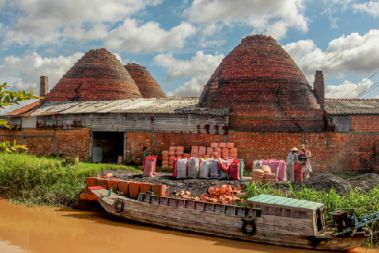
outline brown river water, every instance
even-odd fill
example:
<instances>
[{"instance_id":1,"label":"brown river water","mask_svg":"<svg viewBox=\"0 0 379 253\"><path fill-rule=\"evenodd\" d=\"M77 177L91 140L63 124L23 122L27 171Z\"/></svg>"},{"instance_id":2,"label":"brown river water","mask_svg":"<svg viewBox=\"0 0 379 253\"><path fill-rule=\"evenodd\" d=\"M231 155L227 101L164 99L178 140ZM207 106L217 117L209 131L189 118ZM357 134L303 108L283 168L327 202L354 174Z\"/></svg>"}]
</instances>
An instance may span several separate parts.
<instances>
[{"instance_id":1,"label":"brown river water","mask_svg":"<svg viewBox=\"0 0 379 253\"><path fill-rule=\"evenodd\" d=\"M254 253L280 253L284 252L297 253L318 252L308 250L271 246L231 240L220 238L181 232L136 224L129 223L114 219L106 214L102 213L45 207L29 207L13 204L7 200L0 199L0 253L96 253L105 252L109 253L118 252L153 253L192 253L196 252L219 253L247 252ZM361 248L350 251L350 253L379 253L379 249L372 249L368 250Z\"/></svg>"}]
</instances>

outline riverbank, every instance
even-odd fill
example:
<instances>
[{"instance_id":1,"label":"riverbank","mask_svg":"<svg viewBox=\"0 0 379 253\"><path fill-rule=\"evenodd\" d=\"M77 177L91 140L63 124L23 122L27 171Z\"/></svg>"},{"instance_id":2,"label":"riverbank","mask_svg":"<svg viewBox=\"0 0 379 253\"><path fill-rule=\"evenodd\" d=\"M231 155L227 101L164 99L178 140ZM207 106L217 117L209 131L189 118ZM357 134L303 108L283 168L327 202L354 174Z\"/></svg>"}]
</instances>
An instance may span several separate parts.
<instances>
[{"instance_id":1,"label":"riverbank","mask_svg":"<svg viewBox=\"0 0 379 253\"><path fill-rule=\"evenodd\" d=\"M110 170L129 172L137 172L136 167L130 166L106 164L95 164L54 158L38 157L26 154L0 154L0 194L9 199L27 204L49 205L56 206L61 205L73 207L77 204L81 192L85 185L84 181L86 177L96 175L106 170Z\"/></svg>"},{"instance_id":2,"label":"riverbank","mask_svg":"<svg viewBox=\"0 0 379 253\"><path fill-rule=\"evenodd\" d=\"M84 178L90 176L94 176L100 173L112 173L115 178L137 181L143 181L166 184L170 193L174 194L184 190L192 192L193 196L207 193L208 187L229 184L243 187L245 193L244 198L257 195L262 193L315 201L324 203L327 213L337 208L355 208L358 215L379 211L379 175L373 173L352 177L346 180L331 174L312 174L310 180L303 184L292 184L282 183L274 185L258 185L250 183L250 179L246 178L242 181L212 180L189 179L181 180L173 180L168 173L158 173L159 176L152 178L143 178L137 167L129 166L105 164L80 163L59 159L39 157L23 154L0 154L0 194L12 200L28 204L74 206L78 203L80 193L84 187ZM375 233L365 244L373 247L379 247L379 223L372 227Z\"/></svg>"}]
</instances>

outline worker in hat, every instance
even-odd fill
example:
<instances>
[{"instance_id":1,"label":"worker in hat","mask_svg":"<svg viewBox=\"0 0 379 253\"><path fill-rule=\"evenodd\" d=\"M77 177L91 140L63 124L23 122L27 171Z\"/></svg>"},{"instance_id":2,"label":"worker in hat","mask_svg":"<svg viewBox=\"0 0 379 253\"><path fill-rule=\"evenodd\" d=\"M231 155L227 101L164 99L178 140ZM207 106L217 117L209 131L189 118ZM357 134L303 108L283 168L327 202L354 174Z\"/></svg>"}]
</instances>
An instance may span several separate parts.
<instances>
[{"instance_id":1,"label":"worker in hat","mask_svg":"<svg viewBox=\"0 0 379 253\"><path fill-rule=\"evenodd\" d=\"M295 163L297 162L298 150L299 152L298 148L294 147L292 148L291 148L287 158L287 167L286 176L288 181L293 182L295 181L294 175L294 171Z\"/></svg>"},{"instance_id":2,"label":"worker in hat","mask_svg":"<svg viewBox=\"0 0 379 253\"><path fill-rule=\"evenodd\" d=\"M306 148L305 144L301 144L300 151L299 150L299 155L306 157L306 160L304 164L303 170L304 176L303 176L305 180L309 178L310 174L312 173L312 169L310 161L311 155L310 149Z\"/></svg>"}]
</instances>

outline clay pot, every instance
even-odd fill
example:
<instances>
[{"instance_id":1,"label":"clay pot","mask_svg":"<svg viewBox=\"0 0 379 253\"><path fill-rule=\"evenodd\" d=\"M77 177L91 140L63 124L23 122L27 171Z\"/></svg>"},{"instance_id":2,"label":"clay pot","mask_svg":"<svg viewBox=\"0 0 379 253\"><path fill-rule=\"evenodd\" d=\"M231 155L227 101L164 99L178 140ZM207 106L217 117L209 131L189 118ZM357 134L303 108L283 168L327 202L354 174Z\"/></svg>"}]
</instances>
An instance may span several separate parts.
<instances>
[{"instance_id":1,"label":"clay pot","mask_svg":"<svg viewBox=\"0 0 379 253\"><path fill-rule=\"evenodd\" d=\"M118 189L118 180L112 179L110 180L108 180L107 185L108 185L108 189L112 189L113 192L116 192Z\"/></svg>"},{"instance_id":2,"label":"clay pot","mask_svg":"<svg viewBox=\"0 0 379 253\"><path fill-rule=\"evenodd\" d=\"M145 193L151 190L151 185L150 183L142 182L144 183L140 183L140 191L141 193Z\"/></svg>"},{"instance_id":3,"label":"clay pot","mask_svg":"<svg viewBox=\"0 0 379 253\"><path fill-rule=\"evenodd\" d=\"M108 189L108 179L104 178L97 178L96 183L97 181L97 186L100 186L106 189Z\"/></svg>"},{"instance_id":4,"label":"clay pot","mask_svg":"<svg viewBox=\"0 0 379 253\"><path fill-rule=\"evenodd\" d=\"M87 187L96 186L97 184L97 178L95 177L87 177L85 180L85 182L87 186Z\"/></svg>"},{"instance_id":5,"label":"clay pot","mask_svg":"<svg viewBox=\"0 0 379 253\"><path fill-rule=\"evenodd\" d=\"M134 182L132 181L128 183L128 192L130 197L136 199L137 199L138 196L140 191L140 183L138 182Z\"/></svg>"},{"instance_id":6,"label":"clay pot","mask_svg":"<svg viewBox=\"0 0 379 253\"><path fill-rule=\"evenodd\" d=\"M123 180L119 180L118 183L118 188L119 192L122 192L124 196L127 196L128 194L128 181Z\"/></svg>"},{"instance_id":7,"label":"clay pot","mask_svg":"<svg viewBox=\"0 0 379 253\"><path fill-rule=\"evenodd\" d=\"M163 184L153 184L151 187L154 194L158 196L165 196L166 194L167 186Z\"/></svg>"}]
</instances>

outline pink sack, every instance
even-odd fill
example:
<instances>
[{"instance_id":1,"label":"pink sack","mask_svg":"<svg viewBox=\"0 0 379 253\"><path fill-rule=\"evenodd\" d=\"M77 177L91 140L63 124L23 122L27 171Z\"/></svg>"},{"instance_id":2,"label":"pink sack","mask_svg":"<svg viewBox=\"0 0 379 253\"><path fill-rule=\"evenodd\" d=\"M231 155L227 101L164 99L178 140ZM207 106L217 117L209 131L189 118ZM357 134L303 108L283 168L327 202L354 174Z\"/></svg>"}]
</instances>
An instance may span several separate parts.
<instances>
[{"instance_id":1,"label":"pink sack","mask_svg":"<svg viewBox=\"0 0 379 253\"><path fill-rule=\"evenodd\" d=\"M146 177L151 177L155 176L156 168L157 156L147 156L145 159L144 165L143 176Z\"/></svg>"},{"instance_id":2,"label":"pink sack","mask_svg":"<svg viewBox=\"0 0 379 253\"><path fill-rule=\"evenodd\" d=\"M230 166L229 167L229 179L232 180L240 180L240 161L237 159L233 159L233 160Z\"/></svg>"},{"instance_id":3,"label":"pink sack","mask_svg":"<svg viewBox=\"0 0 379 253\"><path fill-rule=\"evenodd\" d=\"M177 158L173 158L172 162L173 164L173 171L172 175L175 179L177 176L177 163L178 159Z\"/></svg>"}]
</instances>

